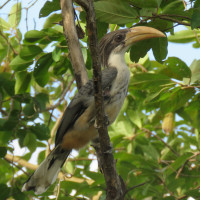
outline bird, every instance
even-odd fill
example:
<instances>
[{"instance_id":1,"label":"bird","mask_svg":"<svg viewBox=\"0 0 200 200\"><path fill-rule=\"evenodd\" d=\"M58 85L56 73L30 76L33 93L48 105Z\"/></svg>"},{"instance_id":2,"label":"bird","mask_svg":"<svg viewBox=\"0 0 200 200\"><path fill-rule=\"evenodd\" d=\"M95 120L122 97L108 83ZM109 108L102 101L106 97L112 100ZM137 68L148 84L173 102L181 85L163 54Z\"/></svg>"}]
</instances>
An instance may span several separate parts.
<instances>
[{"instance_id":1,"label":"bird","mask_svg":"<svg viewBox=\"0 0 200 200\"><path fill-rule=\"evenodd\" d=\"M96 125L96 119L94 95L93 80L91 79L83 86L80 89L75 95L65 110L59 126L56 133L55 142L55 147L40 165L36 171L32 174L22 187L22 191L26 191L33 190L36 195L44 193L50 185L54 183L62 167L70 153L74 149L79 149L83 147L92 140L98 137L98 131ZM105 113L108 119L108 125L112 124L115 120L122 106L127 94L130 76L130 72L125 61L125 52L138 41L159 37L165 37L165 34L158 30L151 27L143 26L138 26L130 28L120 29L109 33L104 36L99 43L99 53L102 69L102 89Z\"/></svg>"}]
</instances>

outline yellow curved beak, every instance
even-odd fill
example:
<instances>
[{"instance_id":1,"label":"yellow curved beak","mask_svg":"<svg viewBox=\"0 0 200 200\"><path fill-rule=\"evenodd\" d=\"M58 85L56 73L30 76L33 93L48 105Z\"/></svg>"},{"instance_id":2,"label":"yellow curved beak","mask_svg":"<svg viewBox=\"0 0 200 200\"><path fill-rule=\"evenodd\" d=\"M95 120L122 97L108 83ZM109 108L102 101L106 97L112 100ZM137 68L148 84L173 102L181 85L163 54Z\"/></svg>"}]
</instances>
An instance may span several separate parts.
<instances>
[{"instance_id":1,"label":"yellow curved beak","mask_svg":"<svg viewBox=\"0 0 200 200\"><path fill-rule=\"evenodd\" d=\"M125 42L125 46L127 46L131 45L136 42L147 39L161 37L166 37L165 34L158 30L150 27L143 26L140 26L136 27L130 28L130 30L126 35Z\"/></svg>"}]
</instances>

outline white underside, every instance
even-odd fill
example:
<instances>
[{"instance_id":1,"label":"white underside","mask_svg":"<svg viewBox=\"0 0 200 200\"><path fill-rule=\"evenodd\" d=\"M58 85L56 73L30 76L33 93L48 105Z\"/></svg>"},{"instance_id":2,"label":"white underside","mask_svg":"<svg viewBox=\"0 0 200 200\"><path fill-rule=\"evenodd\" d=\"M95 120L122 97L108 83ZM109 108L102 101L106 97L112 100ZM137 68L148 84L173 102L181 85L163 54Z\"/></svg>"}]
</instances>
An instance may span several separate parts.
<instances>
[{"instance_id":1,"label":"white underside","mask_svg":"<svg viewBox=\"0 0 200 200\"><path fill-rule=\"evenodd\" d=\"M130 76L130 72L127 65L126 64L124 56L125 54L125 50L120 53L114 52L110 55L108 62L109 66L109 67L113 67L117 68L117 72L118 70L117 76L112 85L111 92L110 90L110 95L118 99L111 104L111 105L109 104L110 109L111 108L113 107L114 115L113 114L111 119L110 117L110 123L114 122L123 104L127 94L127 92ZM119 92L120 90L120 94Z\"/></svg>"}]
</instances>

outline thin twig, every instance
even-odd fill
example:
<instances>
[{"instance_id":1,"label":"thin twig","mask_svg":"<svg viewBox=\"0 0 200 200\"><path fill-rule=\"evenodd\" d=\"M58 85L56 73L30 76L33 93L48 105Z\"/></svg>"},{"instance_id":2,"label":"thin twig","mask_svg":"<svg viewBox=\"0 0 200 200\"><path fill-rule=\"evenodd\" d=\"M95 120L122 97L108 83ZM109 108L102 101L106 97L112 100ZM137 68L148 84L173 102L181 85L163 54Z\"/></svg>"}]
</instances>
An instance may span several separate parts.
<instances>
[{"instance_id":1,"label":"thin twig","mask_svg":"<svg viewBox=\"0 0 200 200\"><path fill-rule=\"evenodd\" d=\"M191 20L191 18L187 16L180 15L174 14L161 14L156 16L159 16L163 17L161 16L172 17L181 18Z\"/></svg>"},{"instance_id":2,"label":"thin twig","mask_svg":"<svg viewBox=\"0 0 200 200\"><path fill-rule=\"evenodd\" d=\"M31 5L27 7L28 9L35 5L35 3L39 0L35 0Z\"/></svg>"},{"instance_id":3,"label":"thin twig","mask_svg":"<svg viewBox=\"0 0 200 200\"><path fill-rule=\"evenodd\" d=\"M193 31L194 33L198 43L200 44L200 40L198 36L196 31L194 29Z\"/></svg>"},{"instance_id":4,"label":"thin twig","mask_svg":"<svg viewBox=\"0 0 200 200\"><path fill-rule=\"evenodd\" d=\"M142 186L146 184L147 183L149 182L145 182L137 185L135 185L126 190L125 194L124 192L124 198L126 194L132 190L134 190L134 189Z\"/></svg>"},{"instance_id":5,"label":"thin twig","mask_svg":"<svg viewBox=\"0 0 200 200\"><path fill-rule=\"evenodd\" d=\"M60 178L58 184L57 189L56 200L58 200L58 199L60 192L60 183L61 181Z\"/></svg>"},{"instance_id":6,"label":"thin twig","mask_svg":"<svg viewBox=\"0 0 200 200\"><path fill-rule=\"evenodd\" d=\"M61 96L58 101L58 102L51 106L46 108L45 111L52 110L58 107L64 99L66 94L70 89L74 81L74 78L73 78L68 85L66 89L65 87L65 89L61 95Z\"/></svg>"},{"instance_id":7,"label":"thin twig","mask_svg":"<svg viewBox=\"0 0 200 200\"><path fill-rule=\"evenodd\" d=\"M160 137L149 130L145 128L142 128L141 130L151 135L152 135L162 142L162 143L170 149L172 153L174 153L178 158L179 154L169 145L161 138Z\"/></svg>"},{"instance_id":8,"label":"thin twig","mask_svg":"<svg viewBox=\"0 0 200 200\"><path fill-rule=\"evenodd\" d=\"M3 33L0 31L0 35L3 37L6 42L7 42L8 46L10 46L10 47L15 55L18 55L18 53L11 44Z\"/></svg>"},{"instance_id":9,"label":"thin twig","mask_svg":"<svg viewBox=\"0 0 200 200\"><path fill-rule=\"evenodd\" d=\"M159 15L153 15L152 18L157 18L165 20L172 21L172 22L180 24L180 25L191 26L191 24L186 22L181 21L167 16Z\"/></svg>"},{"instance_id":10,"label":"thin twig","mask_svg":"<svg viewBox=\"0 0 200 200\"><path fill-rule=\"evenodd\" d=\"M7 0L1 7L0 5L0 9L1 9L11 0Z\"/></svg>"},{"instance_id":11,"label":"thin twig","mask_svg":"<svg viewBox=\"0 0 200 200\"><path fill-rule=\"evenodd\" d=\"M188 195L184 195L184 196L177 198L177 200L180 200L188 198ZM195 187L197 188L193 188L196 189L200 189L200 186Z\"/></svg>"},{"instance_id":12,"label":"thin twig","mask_svg":"<svg viewBox=\"0 0 200 200\"><path fill-rule=\"evenodd\" d=\"M29 176L31 175L27 173L27 172L17 165L12 161L8 160L6 157L3 159L10 163L14 166L18 168L20 170L25 174L28 176Z\"/></svg>"},{"instance_id":13,"label":"thin twig","mask_svg":"<svg viewBox=\"0 0 200 200\"><path fill-rule=\"evenodd\" d=\"M151 16L138 16L134 19L142 18L146 18L139 21L141 22L136 23L134 26L136 26L140 24L142 24L148 21L149 20L156 19L160 19L164 20L171 21L178 24L179 25L191 26L191 24L183 21L182 20L174 19L177 18L181 18L189 21L191 20L190 17L180 15L172 14L154 14Z\"/></svg>"},{"instance_id":14,"label":"thin twig","mask_svg":"<svg viewBox=\"0 0 200 200\"><path fill-rule=\"evenodd\" d=\"M185 166L190 160L199 155L200 155L200 152L196 152L198 153L194 153L194 155L193 155L185 161L181 167L178 171L175 178L177 179L177 177L178 179Z\"/></svg>"},{"instance_id":15,"label":"thin twig","mask_svg":"<svg viewBox=\"0 0 200 200\"><path fill-rule=\"evenodd\" d=\"M187 10L187 6L185 1L183 0L182 0L183 2L183 4L185 8L185 10Z\"/></svg>"},{"instance_id":16,"label":"thin twig","mask_svg":"<svg viewBox=\"0 0 200 200\"><path fill-rule=\"evenodd\" d=\"M25 19L26 23L26 29L28 33L28 8L26 8L26 15Z\"/></svg>"}]
</instances>

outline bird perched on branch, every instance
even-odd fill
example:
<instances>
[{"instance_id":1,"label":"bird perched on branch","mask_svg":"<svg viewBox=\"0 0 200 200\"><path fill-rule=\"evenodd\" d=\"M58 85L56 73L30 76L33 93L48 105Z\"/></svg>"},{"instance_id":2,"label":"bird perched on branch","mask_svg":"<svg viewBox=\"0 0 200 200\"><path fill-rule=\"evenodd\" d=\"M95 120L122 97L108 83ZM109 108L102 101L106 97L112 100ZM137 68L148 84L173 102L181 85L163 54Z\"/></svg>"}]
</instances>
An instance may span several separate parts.
<instances>
[{"instance_id":1,"label":"bird perched on branch","mask_svg":"<svg viewBox=\"0 0 200 200\"><path fill-rule=\"evenodd\" d=\"M55 148L40 165L38 168L26 182L23 186L22 191L34 190L35 194L40 194L46 191L49 186L55 181L60 170L72 149L79 149L86 145L89 141L98 137L98 131L95 125L96 114L95 113L95 105L93 93L94 93L93 84L93 80L90 80L84 85L74 97L66 109L63 116L56 134L55 143ZM104 69L102 72L102 86L105 112L108 118L109 125L115 120L122 106L127 93L130 73L125 61L124 55L131 45L139 41L150 38L161 37L166 37L163 33L153 28L141 26L115 31L109 33L103 37L99 44L101 64Z\"/></svg>"}]
</instances>

